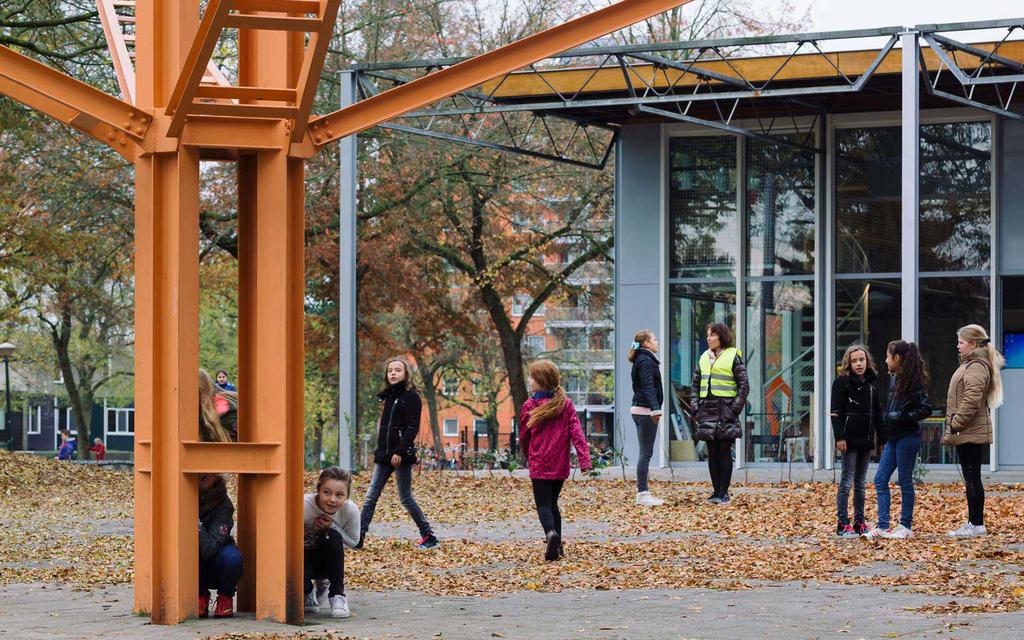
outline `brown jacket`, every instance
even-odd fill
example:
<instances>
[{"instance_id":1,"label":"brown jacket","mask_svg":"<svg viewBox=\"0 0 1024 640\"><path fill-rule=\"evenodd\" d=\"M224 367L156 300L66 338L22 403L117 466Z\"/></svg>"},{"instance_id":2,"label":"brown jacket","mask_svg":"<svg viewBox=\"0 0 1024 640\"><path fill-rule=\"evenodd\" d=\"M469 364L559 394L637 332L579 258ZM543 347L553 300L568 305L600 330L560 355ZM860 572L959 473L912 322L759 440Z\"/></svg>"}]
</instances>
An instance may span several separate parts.
<instances>
[{"instance_id":1,"label":"brown jacket","mask_svg":"<svg viewBox=\"0 0 1024 640\"><path fill-rule=\"evenodd\" d=\"M979 349L962 358L960 366L951 378L947 396L946 421L946 435L943 439L943 443L949 445L970 444L988 444L992 442L993 433L988 402L988 394L990 390L991 376L989 364L982 356L983 351Z\"/></svg>"}]
</instances>

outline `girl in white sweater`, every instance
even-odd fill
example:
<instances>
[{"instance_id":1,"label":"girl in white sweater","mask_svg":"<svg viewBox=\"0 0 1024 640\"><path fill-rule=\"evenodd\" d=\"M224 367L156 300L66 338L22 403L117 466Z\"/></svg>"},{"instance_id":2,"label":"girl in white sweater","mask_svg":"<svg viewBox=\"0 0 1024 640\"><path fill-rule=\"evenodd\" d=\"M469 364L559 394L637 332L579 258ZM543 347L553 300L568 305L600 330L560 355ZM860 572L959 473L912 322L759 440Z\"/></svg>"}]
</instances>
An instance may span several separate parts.
<instances>
[{"instance_id":1,"label":"girl in white sweater","mask_svg":"<svg viewBox=\"0 0 1024 640\"><path fill-rule=\"evenodd\" d=\"M304 577L305 607L308 612L319 613L321 596L327 591L332 618L348 618L350 613L344 590L344 550L346 546L352 548L358 543L360 528L360 511L349 498L351 487L351 473L336 466L323 469L318 480L316 493L306 494L304 498Z\"/></svg>"}]
</instances>

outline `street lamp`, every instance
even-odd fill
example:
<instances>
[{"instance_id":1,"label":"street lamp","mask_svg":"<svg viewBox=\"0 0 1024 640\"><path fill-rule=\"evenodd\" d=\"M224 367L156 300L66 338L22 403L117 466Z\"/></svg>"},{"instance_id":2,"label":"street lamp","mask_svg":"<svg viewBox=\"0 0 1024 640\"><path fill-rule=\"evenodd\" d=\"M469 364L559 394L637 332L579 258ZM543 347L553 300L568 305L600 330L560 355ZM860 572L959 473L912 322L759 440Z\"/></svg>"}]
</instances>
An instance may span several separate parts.
<instances>
[{"instance_id":1,"label":"street lamp","mask_svg":"<svg viewBox=\"0 0 1024 640\"><path fill-rule=\"evenodd\" d=\"M4 363L5 383L5 418L4 422L7 438L7 447L8 451L14 451L13 432L11 426L11 399L10 388L9 357L16 351L16 346L9 342L5 342L0 345L0 357L2 357Z\"/></svg>"}]
</instances>

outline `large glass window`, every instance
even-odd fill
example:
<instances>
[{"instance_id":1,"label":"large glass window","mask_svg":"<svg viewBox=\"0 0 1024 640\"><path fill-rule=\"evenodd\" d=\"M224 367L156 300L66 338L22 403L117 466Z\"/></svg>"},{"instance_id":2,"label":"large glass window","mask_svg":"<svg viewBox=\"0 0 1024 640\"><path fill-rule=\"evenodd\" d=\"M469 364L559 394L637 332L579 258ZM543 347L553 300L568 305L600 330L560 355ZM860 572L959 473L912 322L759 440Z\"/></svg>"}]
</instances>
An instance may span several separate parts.
<instances>
[{"instance_id":1,"label":"large glass window","mask_svg":"<svg viewBox=\"0 0 1024 640\"><path fill-rule=\"evenodd\" d=\"M739 252L739 234L736 198L737 139L732 136L673 137L670 145L669 206L671 236L670 269L672 278L706 277L728 277L734 274Z\"/></svg>"},{"instance_id":2,"label":"large glass window","mask_svg":"<svg viewBox=\"0 0 1024 640\"><path fill-rule=\"evenodd\" d=\"M754 139L747 141L747 174L748 232L745 236L748 249L748 274L754 276L813 274L814 270L815 190L815 156L814 152ZM795 142L798 136L790 136Z\"/></svg>"},{"instance_id":3,"label":"large glass window","mask_svg":"<svg viewBox=\"0 0 1024 640\"><path fill-rule=\"evenodd\" d=\"M989 123L952 123L922 126L921 131L921 166L920 255L919 262L921 271L954 271L987 270L990 262L991 230L991 167L992 161L991 128Z\"/></svg>"},{"instance_id":4,"label":"large glass window","mask_svg":"<svg viewBox=\"0 0 1024 640\"><path fill-rule=\"evenodd\" d=\"M813 452L814 380L814 314L813 281L762 281L749 283L747 291L747 348L744 354L750 386L747 416L747 459L751 462L770 462L788 460L811 461Z\"/></svg>"},{"instance_id":5,"label":"large glass window","mask_svg":"<svg viewBox=\"0 0 1024 640\"><path fill-rule=\"evenodd\" d=\"M920 303L919 344L931 375L930 398L935 409L935 416L924 423L921 456L922 461L932 463L943 463L952 462L949 448L939 445L944 419L949 381L959 364L959 358L956 348L956 330L968 324L978 324L984 327L990 327L990 278L984 277L921 278L919 297Z\"/></svg>"},{"instance_id":6,"label":"large glass window","mask_svg":"<svg viewBox=\"0 0 1024 640\"><path fill-rule=\"evenodd\" d=\"M691 427L691 407L695 392L691 387L692 375L697 366L699 357L707 348L705 327L710 323L723 322L735 328L736 298L735 287L732 282L671 285L670 297L671 313L670 320L671 334L669 352L671 388L668 411L669 415L670 461L690 461L707 459L704 444L694 440Z\"/></svg>"},{"instance_id":7,"label":"large glass window","mask_svg":"<svg viewBox=\"0 0 1024 640\"><path fill-rule=\"evenodd\" d=\"M840 129L835 133L836 147L835 169L836 173L836 273L880 273L900 271L901 241L901 138L899 127Z\"/></svg>"},{"instance_id":8,"label":"large glass window","mask_svg":"<svg viewBox=\"0 0 1024 640\"><path fill-rule=\"evenodd\" d=\"M900 281L895 279L857 279L853 280L836 280L835 285L835 338L836 352L834 362L833 375L837 373L845 350L853 344L865 344L871 353L879 376L879 389L884 392L888 387L888 376L884 360L888 342L899 337L901 329L901 309L902 301Z\"/></svg>"}]
</instances>

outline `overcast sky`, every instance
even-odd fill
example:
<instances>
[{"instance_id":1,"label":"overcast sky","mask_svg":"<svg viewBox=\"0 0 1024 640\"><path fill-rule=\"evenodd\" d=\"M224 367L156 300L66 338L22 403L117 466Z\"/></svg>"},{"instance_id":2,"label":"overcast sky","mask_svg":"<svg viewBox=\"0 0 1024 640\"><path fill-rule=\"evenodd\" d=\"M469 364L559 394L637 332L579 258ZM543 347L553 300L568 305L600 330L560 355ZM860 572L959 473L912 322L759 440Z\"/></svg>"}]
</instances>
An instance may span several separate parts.
<instances>
[{"instance_id":1,"label":"overcast sky","mask_svg":"<svg viewBox=\"0 0 1024 640\"><path fill-rule=\"evenodd\" d=\"M1024 2L1018 0L795 0L802 7L813 5L811 13L815 29L828 30L838 30L888 26L909 26L924 24L988 20L992 19L1024 17Z\"/></svg>"}]
</instances>

